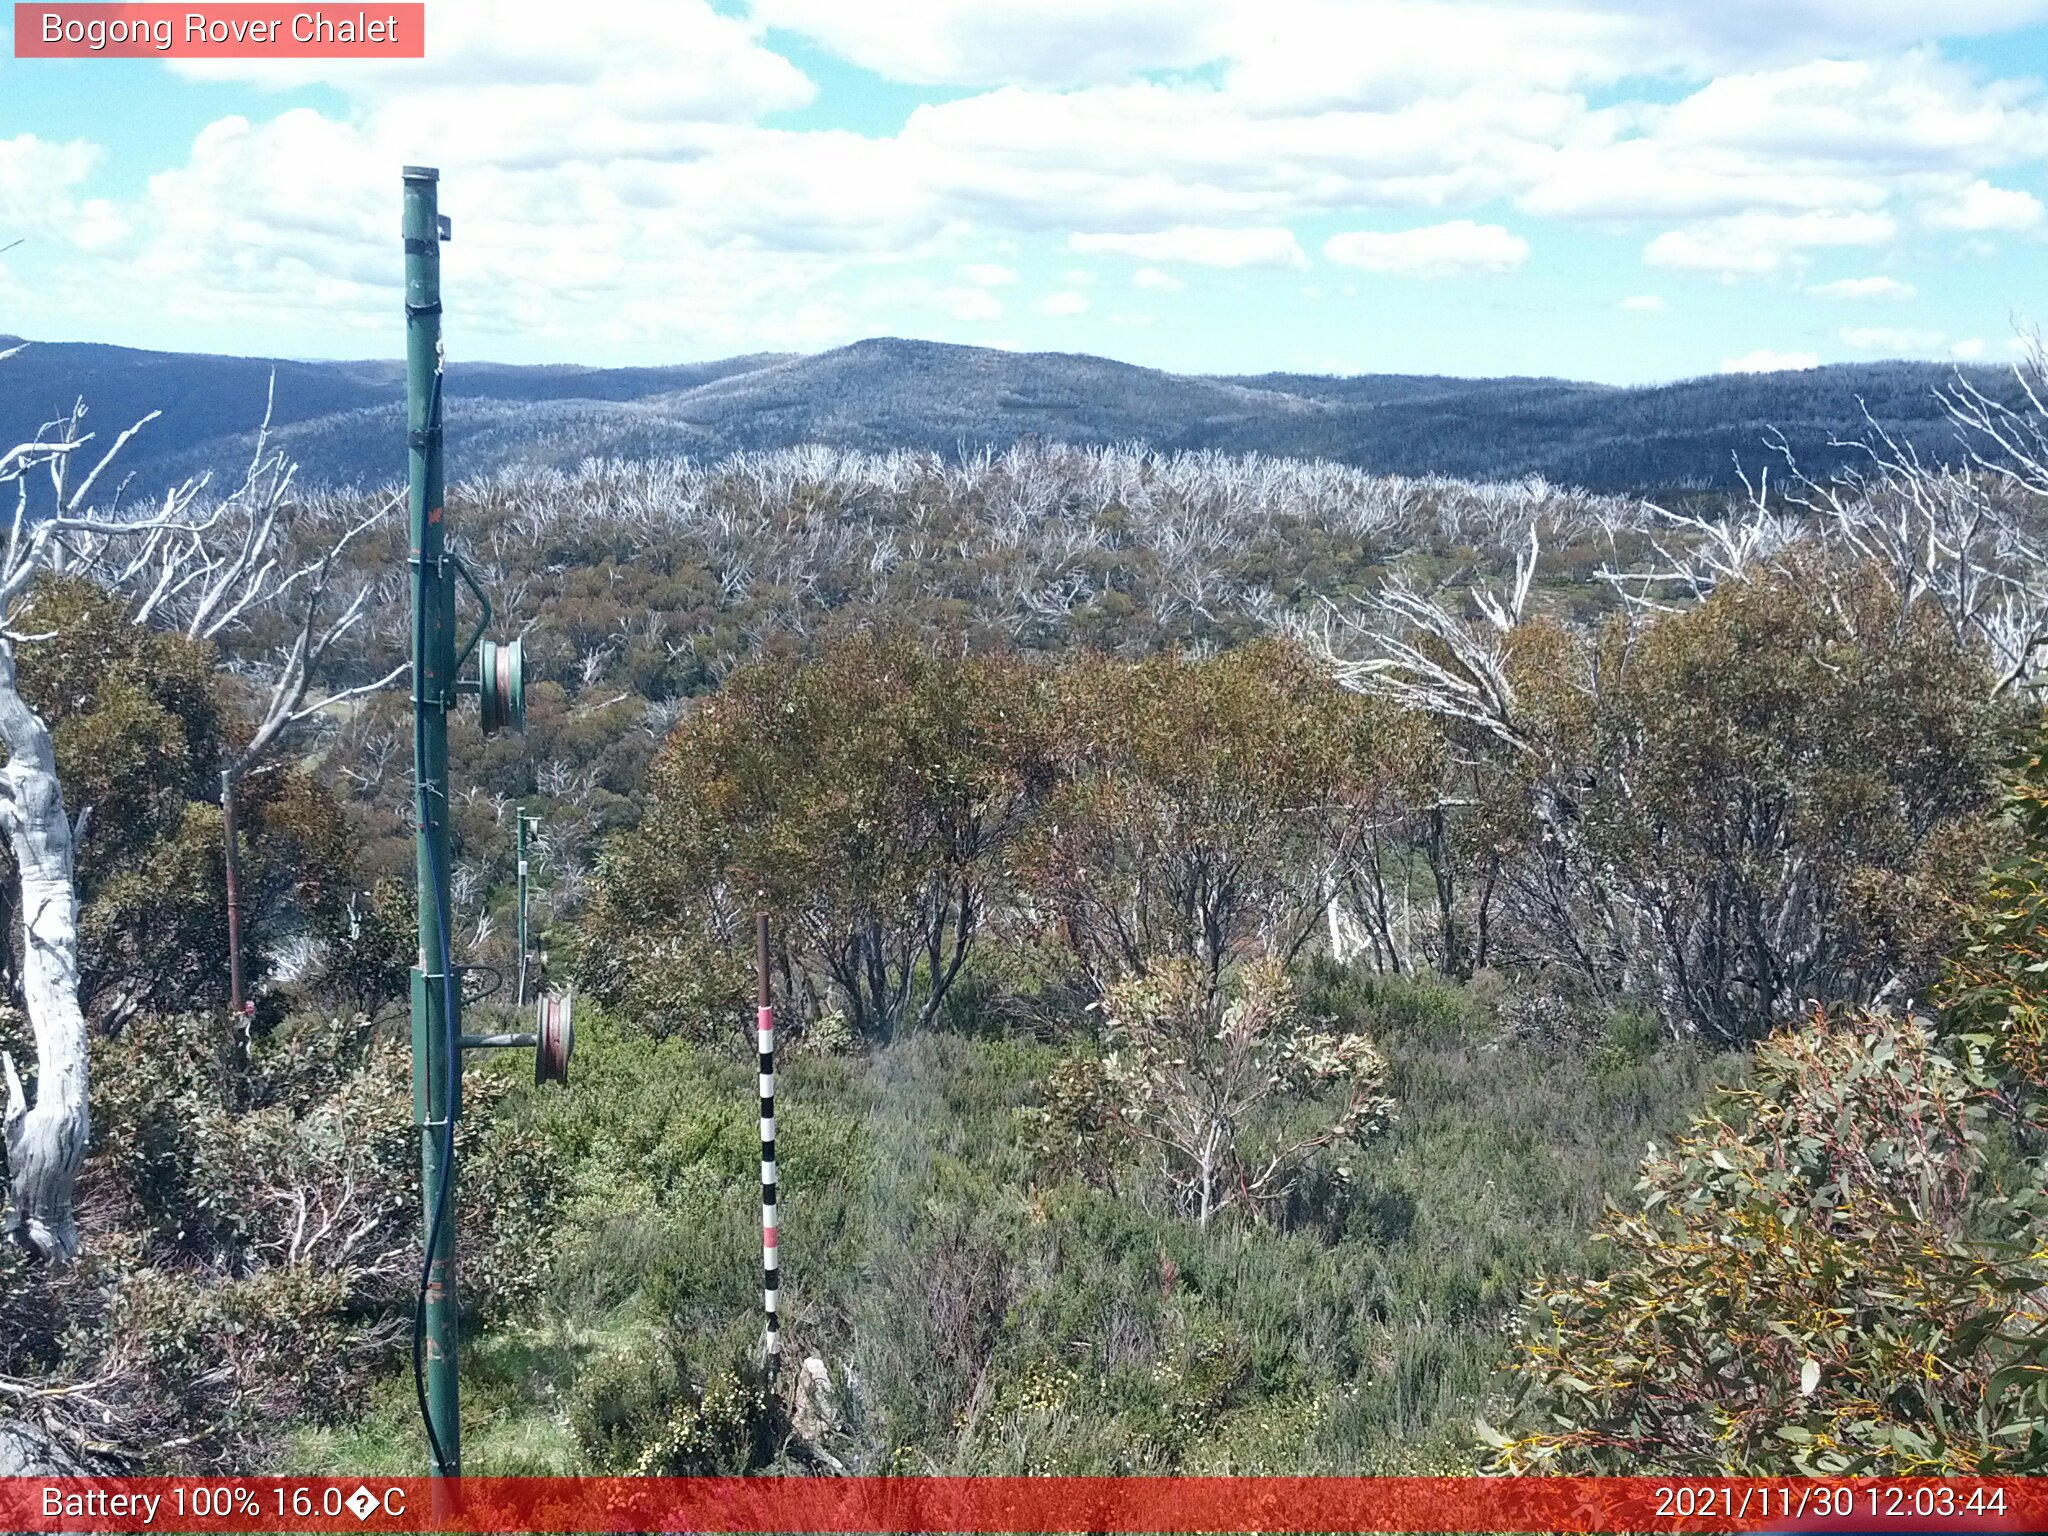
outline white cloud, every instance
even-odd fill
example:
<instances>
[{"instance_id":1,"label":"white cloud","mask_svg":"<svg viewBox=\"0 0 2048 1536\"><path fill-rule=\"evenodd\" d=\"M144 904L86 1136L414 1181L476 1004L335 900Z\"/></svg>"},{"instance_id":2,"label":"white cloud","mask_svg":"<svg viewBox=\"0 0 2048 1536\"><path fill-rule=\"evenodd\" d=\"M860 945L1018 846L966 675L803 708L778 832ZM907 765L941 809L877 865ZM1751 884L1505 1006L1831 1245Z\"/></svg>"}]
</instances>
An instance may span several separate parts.
<instances>
[{"instance_id":1,"label":"white cloud","mask_svg":"<svg viewBox=\"0 0 2048 1536\"><path fill-rule=\"evenodd\" d=\"M73 226L79 207L73 196L104 157L101 147L87 140L54 141L25 132L0 142L0 228L3 244L26 233L46 233L74 241L79 233Z\"/></svg>"},{"instance_id":2,"label":"white cloud","mask_svg":"<svg viewBox=\"0 0 2048 1536\"><path fill-rule=\"evenodd\" d=\"M1924 328L1852 327L1840 331L1840 338L1847 345L1858 350L1897 355L1923 354L1940 349L1947 339L1942 331Z\"/></svg>"},{"instance_id":3,"label":"white cloud","mask_svg":"<svg viewBox=\"0 0 2048 1536\"><path fill-rule=\"evenodd\" d=\"M1582 93L1549 87L1516 67L1476 81L1441 63L1446 35L1463 36L1489 10L1481 3L1448 10L1434 1L1408 9L1436 18L1423 58L1428 90L1323 101L1307 82L1292 93L1254 94L1235 73L1218 86L1150 79L1062 92L1007 87L914 111L902 135L943 184L945 194L1006 225L1118 232L1187 226L1283 226L1305 217L1378 207L1456 210L1503 198L1538 216L1627 223L1653 218L1676 223L1752 213L1883 212L1898 195L2027 156L2048 130L2038 87L1980 79L1925 52L1863 64L1794 65L1713 82L1674 106L1629 99L1595 109ZM1745 126L1741 112L1754 106L1764 120ZM1342 52L1316 33L1314 48Z\"/></svg>"},{"instance_id":4,"label":"white cloud","mask_svg":"<svg viewBox=\"0 0 2048 1536\"><path fill-rule=\"evenodd\" d=\"M1968 231L2024 231L2040 226L2044 217L2044 207L2039 199L2026 191L1996 187L1980 179L1948 198L1932 204L1924 212L1925 222L1936 227Z\"/></svg>"},{"instance_id":5,"label":"white cloud","mask_svg":"<svg viewBox=\"0 0 2048 1536\"><path fill-rule=\"evenodd\" d=\"M779 246L758 237L772 222L775 164L741 153L732 162L512 168L480 165L444 179L442 204L456 228L443 265L450 291L463 294L467 334L557 340L567 356L662 337L695 353L833 345L861 334L857 290L843 280L853 264L898 263L906 215L901 206L820 192L781 225ZM153 176L132 220L136 233L118 268L79 271L77 285L107 282L111 271L147 287L158 315L203 324L231 311L254 325L388 329L396 270L389 234L398 191L395 167L406 156L387 152L374 126L340 122L301 107L264 123L226 117L201 131L185 163Z\"/></svg>"},{"instance_id":6,"label":"white cloud","mask_svg":"<svg viewBox=\"0 0 2048 1536\"><path fill-rule=\"evenodd\" d=\"M1280 228L1218 228L1183 226L1150 233L1074 233L1068 239L1069 248L1081 254L1126 256L1150 262L1182 263L1227 268L1307 267L1307 258L1290 229Z\"/></svg>"},{"instance_id":7,"label":"white cloud","mask_svg":"<svg viewBox=\"0 0 2048 1536\"><path fill-rule=\"evenodd\" d=\"M1042 314L1055 317L1074 317L1088 312L1090 305L1086 296L1076 291L1066 290L1048 295L1039 301L1035 308Z\"/></svg>"},{"instance_id":8,"label":"white cloud","mask_svg":"<svg viewBox=\"0 0 2048 1536\"><path fill-rule=\"evenodd\" d=\"M1734 69L1798 65L1819 58L1886 53L1922 42L1932 33L1961 36L1998 32L2048 15L2042 0L1955 0L1932 25L1923 0L1735 0L1716 6L1607 0L1118 0L894 0L889 6L833 0L751 0L755 21L800 32L827 49L887 78L919 84L1072 88L1149 72L1219 65L1229 89L1263 109L1382 104L1479 82L1568 90L1652 74L1699 80Z\"/></svg>"},{"instance_id":9,"label":"white cloud","mask_svg":"<svg viewBox=\"0 0 2048 1536\"><path fill-rule=\"evenodd\" d=\"M1683 143L1743 150L1794 164L1833 164L1856 167L1866 174L1904 174L2025 156L2041 122L2037 94L2006 83L1985 83L1969 70L1925 48L1884 59L1830 58L1720 76L1657 116L1656 132Z\"/></svg>"},{"instance_id":10,"label":"white cloud","mask_svg":"<svg viewBox=\"0 0 2048 1536\"><path fill-rule=\"evenodd\" d=\"M395 270L389 252L399 164L427 161L443 168L442 206L457 228L446 270L473 294L470 326L491 334L674 337L679 350L828 344L858 333L864 290L847 279L853 269L933 257L959 262L989 248L955 233L916 157L896 141L838 130L786 131L754 126L763 114L806 104L815 92L800 70L759 43L749 23L716 14L704 0L620 0L561 30L538 0L436 0L429 61L421 63L206 61L187 66L190 75L282 86L319 78L344 96L344 108L226 117L202 130L183 159L150 178L146 195L79 221L85 236L113 246L127 224L130 271L150 283L162 314L198 318L220 313L227 297L254 317L309 316L328 326L384 324Z\"/></svg>"},{"instance_id":11,"label":"white cloud","mask_svg":"<svg viewBox=\"0 0 2048 1536\"><path fill-rule=\"evenodd\" d=\"M389 262L374 265L399 197L396 167L379 163L360 131L309 108L296 108L261 124L237 115L218 119L199 133L184 164L152 175L136 224L144 235L137 266L151 280L219 281L225 287L252 286L260 293L272 283L289 286L296 272L372 284L389 277ZM223 246L236 254L231 268L218 261Z\"/></svg>"},{"instance_id":12,"label":"white cloud","mask_svg":"<svg viewBox=\"0 0 2048 1536\"><path fill-rule=\"evenodd\" d=\"M2048 127L2039 89L2002 81L1986 81L1925 49L1876 60L1830 59L1724 75L1669 106L1635 101L1586 115L1586 131L1530 154L1531 178L1517 194L1518 207L1536 214L1626 223L1642 218L1703 219L1747 213L1882 209L1899 189L1945 181L1990 165L2026 160Z\"/></svg>"},{"instance_id":13,"label":"white cloud","mask_svg":"<svg viewBox=\"0 0 2048 1536\"><path fill-rule=\"evenodd\" d=\"M1954 342L1949 349L1951 356L1960 361L1975 361L1981 359L1987 351L1986 342L1981 338L1969 338Z\"/></svg>"},{"instance_id":14,"label":"white cloud","mask_svg":"<svg viewBox=\"0 0 2048 1536\"><path fill-rule=\"evenodd\" d=\"M1794 213L1818 207L1880 206L1888 194L1884 182L1837 165L1805 165L1766 154L1702 148L1655 137L1636 137L1609 143L1582 143L1532 157L1542 165L1541 173L1514 199L1519 210L1538 216L1628 225L1643 219L1695 219L1759 212Z\"/></svg>"},{"instance_id":15,"label":"white cloud","mask_svg":"<svg viewBox=\"0 0 2048 1536\"><path fill-rule=\"evenodd\" d=\"M1930 29L1908 0L1857 6L1838 0L1800 0L1769 7L1751 0L1716 7L1663 3L1628 5L1597 0L1236 0L1217 31L1232 87L1260 101L1323 106L1383 104L1483 80L1570 91L1645 75L1698 79L1736 67L1791 64L1844 51L1884 50L1922 40ZM1973 30L1968 19L1943 15L1943 33Z\"/></svg>"},{"instance_id":16,"label":"white cloud","mask_svg":"<svg viewBox=\"0 0 2048 1536\"><path fill-rule=\"evenodd\" d=\"M1057 88L1119 79L1135 71L1189 68L1216 56L1216 24L1230 8L1229 0L1034 0L892 0L886 5L849 4L846 0L752 0L752 16L768 25L797 31L852 62L893 80L916 84L994 86L1017 83Z\"/></svg>"},{"instance_id":17,"label":"white cloud","mask_svg":"<svg viewBox=\"0 0 2048 1536\"><path fill-rule=\"evenodd\" d=\"M1626 13L1589 6L1439 0L1274 0L1270 5L1253 1L1234 6L1228 26L1231 86L1263 108L1383 106L1481 82L1515 82L1525 88L1567 89L1607 75L1627 49L1634 25Z\"/></svg>"},{"instance_id":18,"label":"white cloud","mask_svg":"<svg viewBox=\"0 0 2048 1536\"><path fill-rule=\"evenodd\" d=\"M1812 369L1819 366L1819 357L1812 352L1759 349L1737 358L1723 360L1721 367L1722 373L1763 373Z\"/></svg>"},{"instance_id":19,"label":"white cloud","mask_svg":"<svg viewBox=\"0 0 2048 1536\"><path fill-rule=\"evenodd\" d=\"M955 319L965 321L983 321L999 319L1004 315L1004 305L984 287L957 286L942 290L938 297L941 307Z\"/></svg>"},{"instance_id":20,"label":"white cloud","mask_svg":"<svg viewBox=\"0 0 2048 1536\"><path fill-rule=\"evenodd\" d=\"M809 104L816 88L790 60L760 44L749 23L719 14L704 0L613 0L581 8L568 26L551 0L435 0L429 11L427 56L420 60L171 59L172 71L191 79L240 81L276 89L323 85L375 107L412 134L415 158L516 160L539 153L552 163L608 145L616 153L661 153L690 148L686 128L703 123L738 123Z\"/></svg>"},{"instance_id":21,"label":"white cloud","mask_svg":"<svg viewBox=\"0 0 2048 1536\"><path fill-rule=\"evenodd\" d=\"M1922 0L1736 0L1713 6L1665 0L1630 5L1619 0L1236 0L1220 30L1233 87L1258 100L1293 106L1385 105L1482 81L1502 86L1573 91L1652 75L1693 81L1743 69L1796 67L1816 59L1884 54L1925 42L1930 35L1957 36L2000 31L2043 16L2042 0L2000 0L1944 7L1932 21Z\"/></svg>"},{"instance_id":22,"label":"white cloud","mask_svg":"<svg viewBox=\"0 0 2048 1536\"><path fill-rule=\"evenodd\" d=\"M1896 222L1886 213L1820 211L1795 215L1752 213L1711 220L1657 236L1645 249L1644 260L1653 266L1717 273L1725 276L1769 274L1813 247L1876 246L1890 242L1896 235Z\"/></svg>"},{"instance_id":23,"label":"white cloud","mask_svg":"<svg viewBox=\"0 0 2048 1536\"><path fill-rule=\"evenodd\" d=\"M1392 113L1258 114L1228 92L1182 83L1141 82L1058 94L1007 88L915 110L897 139L904 175L920 179L951 207L982 225L1116 235L1282 228L1298 217L1384 206L1436 206L1503 195L1518 186L1534 146L1574 132L1586 109L1577 99L1477 91Z\"/></svg>"},{"instance_id":24,"label":"white cloud","mask_svg":"<svg viewBox=\"0 0 2048 1536\"><path fill-rule=\"evenodd\" d=\"M82 250L96 252L111 250L124 242L132 232L132 226L116 204L107 199L93 198L81 202L66 226L70 239Z\"/></svg>"},{"instance_id":25,"label":"white cloud","mask_svg":"<svg viewBox=\"0 0 2048 1536\"><path fill-rule=\"evenodd\" d=\"M1646 294L1626 297L1619 302L1618 307L1624 310L1640 312L1664 312L1668 307L1667 302L1660 295Z\"/></svg>"},{"instance_id":26,"label":"white cloud","mask_svg":"<svg viewBox=\"0 0 2048 1536\"><path fill-rule=\"evenodd\" d=\"M0 142L0 198L5 198L9 217L14 217L17 203L40 189L69 187L85 179L103 155L101 147L87 140L56 142L25 132Z\"/></svg>"},{"instance_id":27,"label":"white cloud","mask_svg":"<svg viewBox=\"0 0 2048 1536\"><path fill-rule=\"evenodd\" d=\"M1440 277L1511 272L1523 264L1529 253L1529 242L1498 225L1481 225L1465 219L1391 233L1364 231L1340 233L1326 241L1322 250L1329 260L1375 272L1416 277Z\"/></svg>"},{"instance_id":28,"label":"white cloud","mask_svg":"<svg viewBox=\"0 0 2048 1536\"><path fill-rule=\"evenodd\" d=\"M527 340L562 335L573 352L613 335L681 352L829 344L877 328L890 303L972 317L993 301L963 295L1015 284L1014 253L1064 239L1075 253L1131 261L1138 288L1170 293L1190 267L1297 270L1309 265L1295 228L1352 228L1325 247L1332 262L1418 276L1514 270L1536 232L1472 221L1483 208L1629 230L1653 265L1733 277L1799 272L1814 250L1888 244L1907 216L1988 233L2042 218L2035 195L2001 186L2033 173L2048 126L2041 87L1946 60L1923 39L1989 32L2048 14L2048 0L1954 0L1931 25L1920 0L1642 0L899 0L753 0L747 15L720 14L711 0L613 0L561 31L539 0L436 0L427 61L191 61L175 66L190 78L329 88L321 107L223 118L159 168L145 195L93 196L92 147L0 139L0 221L83 248L53 300L117 316L142 286L160 312L211 320L236 305L331 327L388 325L396 165L436 161L458 234L447 269L474 294L473 329ZM784 27L889 78L979 88L913 109L898 131L778 128L776 114L817 102L817 87L781 50ZM1898 280L1850 278L1811 291L1846 298L1850 286Z\"/></svg>"},{"instance_id":29,"label":"white cloud","mask_svg":"<svg viewBox=\"0 0 2048 1536\"><path fill-rule=\"evenodd\" d=\"M1917 296L1917 288L1912 284L1884 275L1841 279L1809 286L1805 291L1811 296L1842 300L1910 300Z\"/></svg>"}]
</instances>

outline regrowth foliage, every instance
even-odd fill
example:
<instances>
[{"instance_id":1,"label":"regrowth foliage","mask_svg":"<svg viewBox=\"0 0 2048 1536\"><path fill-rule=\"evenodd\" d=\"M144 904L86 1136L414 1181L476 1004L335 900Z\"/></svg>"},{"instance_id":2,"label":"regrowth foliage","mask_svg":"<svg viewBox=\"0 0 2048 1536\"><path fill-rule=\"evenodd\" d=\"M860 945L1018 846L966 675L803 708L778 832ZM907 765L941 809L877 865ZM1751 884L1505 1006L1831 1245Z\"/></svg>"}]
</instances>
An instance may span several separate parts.
<instances>
[{"instance_id":1,"label":"regrowth foliage","mask_svg":"<svg viewBox=\"0 0 2048 1536\"><path fill-rule=\"evenodd\" d=\"M1105 1055L1072 1059L1051 1080L1046 1104L1034 1116L1041 1152L1079 1154L1084 1167L1101 1155L1100 1141L1119 1138L1153 1167L1171 1208L1205 1226L1219 1213L1234 1209L1254 1217L1272 1217L1283 1208L1311 1164L1321 1160L1340 1184L1352 1177L1351 1161L1388 1125L1395 1105L1386 1093L1388 1063L1363 1031L1338 1032L1307 1014L1282 962L1270 957L1249 962L1218 983L1198 961L1182 956L1162 961L1112 987L1106 1006Z\"/></svg>"}]
</instances>

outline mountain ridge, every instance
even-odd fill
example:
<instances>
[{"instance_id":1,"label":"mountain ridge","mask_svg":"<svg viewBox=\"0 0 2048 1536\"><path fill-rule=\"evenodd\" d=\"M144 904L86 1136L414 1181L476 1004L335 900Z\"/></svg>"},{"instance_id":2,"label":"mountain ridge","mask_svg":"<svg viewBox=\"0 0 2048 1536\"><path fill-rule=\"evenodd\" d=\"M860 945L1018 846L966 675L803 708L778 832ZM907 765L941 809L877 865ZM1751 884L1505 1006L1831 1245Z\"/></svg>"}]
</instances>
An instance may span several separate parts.
<instances>
[{"instance_id":1,"label":"mountain ridge","mask_svg":"<svg viewBox=\"0 0 2048 1536\"><path fill-rule=\"evenodd\" d=\"M1933 392L1957 370L1933 363L1844 364L1793 373L1706 376L1650 386L1618 386L1542 376L1179 374L1086 354L1008 351L878 336L816 354L757 353L677 365L604 368L572 364L450 363L447 381L450 468L457 478L523 465L571 466L589 457L711 456L812 442L872 451L915 449L956 455L1030 439L1332 459L1376 472L1507 480L1532 475L1596 490L1647 492L1737 485L1735 461L1762 462L1768 432L1779 430L1805 466L1821 472L1851 460L1864 409L1925 455L1942 460L1953 443ZM162 413L124 455L135 486L145 491L195 473L234 476L247 461L267 400L273 403L271 442L299 461L304 484L326 487L391 483L403 475L403 366L395 360L312 361L149 351L98 343L32 342L0 368L0 399L22 435L83 399L109 433L156 409ZM1979 387L2003 393L2010 374L1984 367L1963 370Z\"/></svg>"}]
</instances>

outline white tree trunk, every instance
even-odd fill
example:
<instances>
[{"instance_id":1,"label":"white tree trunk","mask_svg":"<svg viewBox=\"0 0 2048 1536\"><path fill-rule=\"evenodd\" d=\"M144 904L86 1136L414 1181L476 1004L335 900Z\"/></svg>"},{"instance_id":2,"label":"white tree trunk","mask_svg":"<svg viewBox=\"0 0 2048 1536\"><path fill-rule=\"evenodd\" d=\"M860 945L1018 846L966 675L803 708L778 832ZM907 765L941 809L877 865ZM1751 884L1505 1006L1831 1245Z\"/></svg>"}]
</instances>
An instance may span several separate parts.
<instances>
[{"instance_id":1,"label":"white tree trunk","mask_svg":"<svg viewBox=\"0 0 2048 1536\"><path fill-rule=\"evenodd\" d=\"M78 1249L71 1193L89 1138L87 1033L78 997L77 902L73 876L73 832L64 807L49 728L17 693L12 645L0 639L0 739L9 757L0 771L0 820L19 868L23 933L22 988L35 1043L38 1068L35 1101L31 1107L12 1058L0 1053L7 1093L3 1122L12 1197L4 1227L9 1236L52 1263L68 1264Z\"/></svg>"},{"instance_id":2,"label":"white tree trunk","mask_svg":"<svg viewBox=\"0 0 2048 1536\"><path fill-rule=\"evenodd\" d=\"M1205 1229L1212 1213L1214 1200L1214 1188L1220 1142L1219 1127L1211 1123L1201 1144L1197 1159L1199 1191L1198 1227Z\"/></svg>"},{"instance_id":3,"label":"white tree trunk","mask_svg":"<svg viewBox=\"0 0 2048 1536\"><path fill-rule=\"evenodd\" d=\"M1375 948L1366 916L1347 907L1343 887L1332 872L1325 875L1324 884L1329 944L1332 959L1339 965L1346 965Z\"/></svg>"}]
</instances>

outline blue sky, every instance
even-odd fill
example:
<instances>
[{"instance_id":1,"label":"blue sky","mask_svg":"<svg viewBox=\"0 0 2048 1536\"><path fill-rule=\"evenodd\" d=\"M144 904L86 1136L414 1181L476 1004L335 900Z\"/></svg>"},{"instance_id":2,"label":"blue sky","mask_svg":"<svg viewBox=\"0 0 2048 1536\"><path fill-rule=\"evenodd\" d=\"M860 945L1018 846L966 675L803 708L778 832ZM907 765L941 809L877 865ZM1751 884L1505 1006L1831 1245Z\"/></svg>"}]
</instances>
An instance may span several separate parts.
<instances>
[{"instance_id":1,"label":"blue sky","mask_svg":"<svg viewBox=\"0 0 2048 1536\"><path fill-rule=\"evenodd\" d=\"M2048 315L2048 0L1648 0L606 0L564 28L561 8L534 0L428 0L428 59L410 64L0 60L0 245L0 329L39 338L304 357L392 356L398 348L398 167L438 163L457 236L446 261L451 354L522 362L642 363L828 347L875 334L1099 354L1185 371L1543 373L1624 382L1882 357L2009 359L2016 327Z\"/></svg>"}]
</instances>

